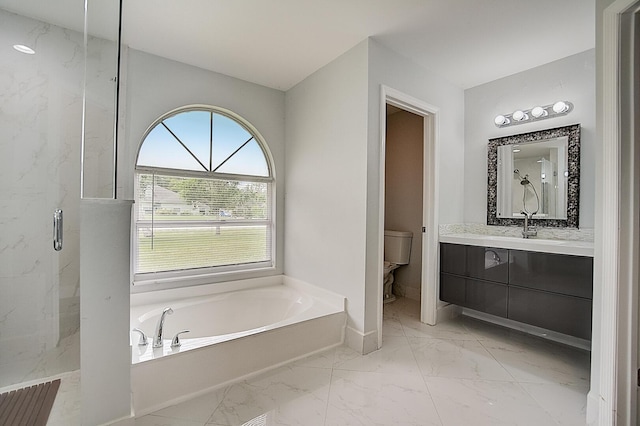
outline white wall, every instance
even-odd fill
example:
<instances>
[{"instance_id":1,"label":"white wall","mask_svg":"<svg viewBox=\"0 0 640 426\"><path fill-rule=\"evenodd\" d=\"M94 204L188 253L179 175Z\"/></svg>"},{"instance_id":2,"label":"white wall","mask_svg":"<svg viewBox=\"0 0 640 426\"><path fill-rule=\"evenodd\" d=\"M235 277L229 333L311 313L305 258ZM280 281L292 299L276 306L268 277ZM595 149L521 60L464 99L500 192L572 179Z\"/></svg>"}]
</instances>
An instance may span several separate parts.
<instances>
[{"instance_id":1,"label":"white wall","mask_svg":"<svg viewBox=\"0 0 640 426\"><path fill-rule=\"evenodd\" d=\"M129 262L132 201L86 199L81 201L80 208L81 232L80 236L81 258L80 274L82 282L81 303L82 326L81 331L81 416L83 425L98 425L129 417L131 413L131 378L130 374L131 356L129 341Z\"/></svg>"},{"instance_id":2,"label":"white wall","mask_svg":"<svg viewBox=\"0 0 640 426\"><path fill-rule=\"evenodd\" d=\"M383 84L440 108L440 165L439 186L441 194L447 194L446 202L439 203L440 223L462 222L463 178L458 171L463 158L463 91L444 79L431 73L369 38L298 84L286 94L287 171L286 190L285 273L347 296L348 326L360 341L355 342L347 335L348 344L365 353L376 348L377 333L379 259L380 165L380 88Z\"/></svg>"},{"instance_id":3,"label":"white wall","mask_svg":"<svg viewBox=\"0 0 640 426\"><path fill-rule=\"evenodd\" d=\"M574 124L581 124L580 206L579 221L579 228L594 228L596 135L595 124L595 50L592 49L560 60L466 90L465 95L465 114L464 127L465 135L464 166L457 166L464 175L464 223L486 223L487 205L487 147L488 139ZM574 110L566 116L504 128L497 128L494 124L494 117L499 114L506 114L518 109L526 109L539 105L545 105L553 103L558 100L565 100L574 103Z\"/></svg>"},{"instance_id":4,"label":"white wall","mask_svg":"<svg viewBox=\"0 0 640 426\"><path fill-rule=\"evenodd\" d=\"M460 223L463 219L463 195L464 121L464 91L440 76L436 75L370 38L369 43L369 110L367 155L368 159L367 216L367 224L366 321L365 331L377 330L378 297L377 276L380 266L378 261L379 245L380 143L380 86L384 85L439 108L439 129L437 155L438 159L437 196L439 224Z\"/></svg>"},{"instance_id":5,"label":"white wall","mask_svg":"<svg viewBox=\"0 0 640 426\"><path fill-rule=\"evenodd\" d=\"M347 297L348 329L357 334L364 330L365 248L365 231L367 178L367 42L364 41L286 92L286 185L285 274L343 295Z\"/></svg>"},{"instance_id":6,"label":"white wall","mask_svg":"<svg viewBox=\"0 0 640 426\"><path fill-rule=\"evenodd\" d=\"M188 105L203 104L221 107L233 111L251 123L264 138L272 155L275 166L276 190L277 262L275 273L281 273L283 264L282 239L284 224L284 182L285 178L284 159L284 93L279 91L139 51L130 49L127 60L126 121L126 129L124 141L119 148L121 154L119 166L119 199L133 199L133 178L136 156L145 131L157 118L174 109Z\"/></svg>"}]
</instances>

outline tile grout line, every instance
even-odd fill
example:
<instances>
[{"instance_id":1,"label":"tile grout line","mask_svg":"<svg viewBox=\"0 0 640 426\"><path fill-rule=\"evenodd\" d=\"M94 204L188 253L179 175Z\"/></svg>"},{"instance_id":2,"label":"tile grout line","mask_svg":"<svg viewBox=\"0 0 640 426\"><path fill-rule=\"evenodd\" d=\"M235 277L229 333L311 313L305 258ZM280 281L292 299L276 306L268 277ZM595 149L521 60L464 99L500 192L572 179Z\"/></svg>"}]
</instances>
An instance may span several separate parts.
<instances>
[{"instance_id":1,"label":"tile grout line","mask_svg":"<svg viewBox=\"0 0 640 426\"><path fill-rule=\"evenodd\" d=\"M227 396L230 390L233 385L229 385L231 386L226 386L223 392L223 395L219 402L211 414L205 422L206 423L202 426L207 426L207 425L212 423L213 422L213 418L222 403L223 403Z\"/></svg>"},{"instance_id":2,"label":"tile grout line","mask_svg":"<svg viewBox=\"0 0 640 426\"><path fill-rule=\"evenodd\" d=\"M535 404L553 420L556 425L560 426L562 424L554 417L553 413L550 412L542 406L542 404L538 402L538 400L530 393L529 393L525 387L523 387L521 382L516 382L518 387L535 402Z\"/></svg>"},{"instance_id":3,"label":"tile grout line","mask_svg":"<svg viewBox=\"0 0 640 426\"><path fill-rule=\"evenodd\" d=\"M322 423L325 426L327 425L327 420L330 402L332 386L333 384L334 370L334 366L336 361L337 353L337 349L334 349L334 355L331 367L331 371L329 381L329 388L327 394L327 399L325 405L324 415Z\"/></svg>"},{"instance_id":4,"label":"tile grout line","mask_svg":"<svg viewBox=\"0 0 640 426\"><path fill-rule=\"evenodd\" d=\"M431 389L422 370L418 361L413 347L409 341L409 347L411 351L412 355L420 373L421 378L427 390L428 395L432 403L438 417L440 424L444 426L444 422L441 415L437 404L432 395ZM407 336L407 340L409 339Z\"/></svg>"}]
</instances>

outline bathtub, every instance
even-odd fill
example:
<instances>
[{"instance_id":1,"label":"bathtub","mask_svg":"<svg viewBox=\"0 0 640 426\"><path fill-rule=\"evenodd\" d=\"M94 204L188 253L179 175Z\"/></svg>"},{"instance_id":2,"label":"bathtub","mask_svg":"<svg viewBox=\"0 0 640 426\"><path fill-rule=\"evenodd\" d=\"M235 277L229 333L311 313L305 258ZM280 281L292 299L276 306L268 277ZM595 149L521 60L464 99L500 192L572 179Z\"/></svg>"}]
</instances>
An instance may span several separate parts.
<instances>
[{"instance_id":1,"label":"bathtub","mask_svg":"<svg viewBox=\"0 0 640 426\"><path fill-rule=\"evenodd\" d=\"M132 295L131 328L141 328L150 340L147 346L138 346L138 333L132 333L132 386L134 409L137 416L157 410L314 353L343 344L346 319L344 297L285 276L280 276L234 283L234 287L249 287L241 290L218 293L220 285L168 290ZM165 317L163 347L154 349L152 343L157 321L165 307L171 307L174 313ZM171 348L171 338L182 330L190 330L180 336L181 347Z\"/></svg>"}]
</instances>

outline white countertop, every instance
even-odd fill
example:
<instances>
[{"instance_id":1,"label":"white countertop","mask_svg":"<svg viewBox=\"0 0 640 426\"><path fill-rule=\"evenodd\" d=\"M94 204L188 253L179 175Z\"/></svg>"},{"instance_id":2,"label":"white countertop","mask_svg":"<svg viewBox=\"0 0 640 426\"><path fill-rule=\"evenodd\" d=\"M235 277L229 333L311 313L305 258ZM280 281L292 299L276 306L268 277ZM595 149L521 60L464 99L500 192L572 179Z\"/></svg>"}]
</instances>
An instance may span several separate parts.
<instances>
[{"instance_id":1,"label":"white countertop","mask_svg":"<svg viewBox=\"0 0 640 426\"><path fill-rule=\"evenodd\" d=\"M558 240L531 238L527 239L521 238L502 236L464 233L465 234L448 234L440 235L439 240L443 243L449 243L479 246L502 248L540 252L581 256L594 257L594 243L588 241Z\"/></svg>"}]
</instances>

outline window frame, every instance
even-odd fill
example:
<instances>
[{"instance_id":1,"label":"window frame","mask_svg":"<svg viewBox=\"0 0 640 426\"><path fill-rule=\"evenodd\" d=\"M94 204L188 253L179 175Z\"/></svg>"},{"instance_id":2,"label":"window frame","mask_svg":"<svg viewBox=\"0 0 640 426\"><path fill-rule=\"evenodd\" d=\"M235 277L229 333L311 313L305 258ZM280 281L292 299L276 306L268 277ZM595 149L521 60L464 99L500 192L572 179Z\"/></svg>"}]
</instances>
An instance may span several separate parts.
<instances>
[{"instance_id":1,"label":"window frame","mask_svg":"<svg viewBox=\"0 0 640 426\"><path fill-rule=\"evenodd\" d=\"M150 272L140 273L136 272L138 257L138 231L139 227L138 212L134 204L134 212L132 216L131 250L131 262L132 290L149 291L157 289L172 288L214 283L224 281L262 277L272 274L276 269L276 247L277 243L276 224L276 183L273 158L265 140L257 129L245 119L232 111L216 106L199 104L177 108L162 115L147 128L138 146L134 167L134 200L139 201L139 189L137 184L138 174L155 174L166 176L185 177L263 183L267 183L267 197L269 205L266 219L261 221L249 220L228 222L211 220L191 222L195 225L205 222L209 225L240 226L251 224L265 225L270 233L270 260L258 262L185 269L181 270ZM169 168L137 165L141 149L149 133L166 120L176 115L191 111L201 111L222 115L232 120L243 128L253 137L263 153L268 171L268 176L264 176Z\"/></svg>"}]
</instances>

